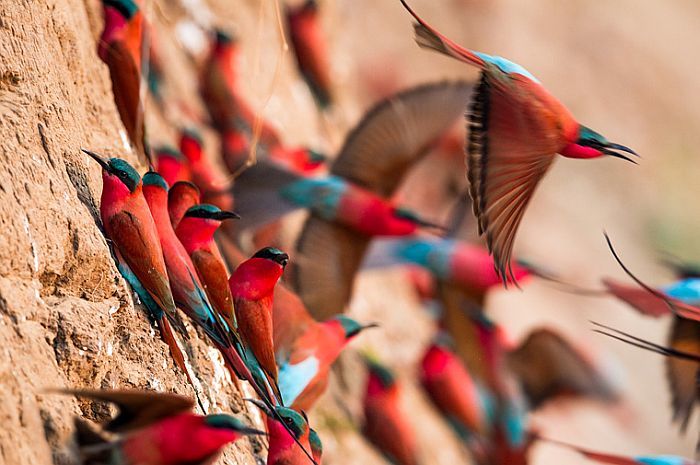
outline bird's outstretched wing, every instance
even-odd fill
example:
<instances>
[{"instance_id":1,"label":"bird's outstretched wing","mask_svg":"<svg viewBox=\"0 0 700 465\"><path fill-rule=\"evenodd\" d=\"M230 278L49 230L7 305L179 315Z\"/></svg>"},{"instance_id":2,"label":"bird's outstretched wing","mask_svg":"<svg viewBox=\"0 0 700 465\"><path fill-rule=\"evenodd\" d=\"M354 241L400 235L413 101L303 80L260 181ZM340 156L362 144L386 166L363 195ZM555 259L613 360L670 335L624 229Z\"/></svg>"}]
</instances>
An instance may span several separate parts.
<instances>
[{"instance_id":1,"label":"bird's outstretched wing","mask_svg":"<svg viewBox=\"0 0 700 465\"><path fill-rule=\"evenodd\" d=\"M514 278L510 263L515 235L527 206L538 184L549 168L560 145L558 119L543 102L536 97L537 92L530 87L538 85L523 78L506 85L491 74L483 73L475 93L467 117L470 131L468 145L468 175L473 208L478 221L480 234L485 234L489 248L494 257L495 265L503 280Z\"/></svg>"},{"instance_id":2,"label":"bird's outstretched wing","mask_svg":"<svg viewBox=\"0 0 700 465\"><path fill-rule=\"evenodd\" d=\"M549 400L564 396L580 396L598 399L608 402L616 401L617 396L612 387L596 368L575 348L559 334L549 329L539 329L532 332L518 348L508 354L508 365L519 379L533 408L537 408Z\"/></svg>"},{"instance_id":3,"label":"bird's outstretched wing","mask_svg":"<svg viewBox=\"0 0 700 465\"><path fill-rule=\"evenodd\" d=\"M109 390L67 389L60 392L90 399L116 404L120 412L104 426L105 430L113 432L124 432L142 428L167 417L191 410L194 406L194 400L177 394L135 390Z\"/></svg>"},{"instance_id":4,"label":"bird's outstretched wing","mask_svg":"<svg viewBox=\"0 0 700 465\"><path fill-rule=\"evenodd\" d=\"M282 363L288 359L293 345L297 339L316 323L308 312L301 299L295 293L288 289L282 284L278 284L275 288L274 292L273 309L273 332L275 353L278 365Z\"/></svg>"},{"instance_id":5,"label":"bird's outstretched wing","mask_svg":"<svg viewBox=\"0 0 700 465\"><path fill-rule=\"evenodd\" d=\"M449 130L462 113L473 88L472 84L464 81L450 82L449 81L418 86L392 96L382 101L368 111L360 122L348 135L338 157L331 167L331 174L338 176L372 191L383 197L391 196L404 178L407 172L426 154L439 137Z\"/></svg>"},{"instance_id":6,"label":"bird's outstretched wing","mask_svg":"<svg viewBox=\"0 0 700 465\"><path fill-rule=\"evenodd\" d=\"M306 305L312 316L319 320L323 320L344 311L351 298L355 276L370 241L369 237L339 225L311 216L306 222L297 242L297 253L292 278L293 287Z\"/></svg>"}]
</instances>

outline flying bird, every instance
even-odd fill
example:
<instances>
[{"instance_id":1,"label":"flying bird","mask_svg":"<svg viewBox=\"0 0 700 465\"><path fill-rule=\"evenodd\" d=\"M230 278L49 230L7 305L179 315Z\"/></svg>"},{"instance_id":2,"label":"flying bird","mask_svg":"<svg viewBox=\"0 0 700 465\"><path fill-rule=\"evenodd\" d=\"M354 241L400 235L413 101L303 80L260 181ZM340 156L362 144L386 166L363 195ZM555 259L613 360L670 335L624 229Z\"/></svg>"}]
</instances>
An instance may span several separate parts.
<instances>
[{"instance_id":1,"label":"flying bird","mask_svg":"<svg viewBox=\"0 0 700 465\"><path fill-rule=\"evenodd\" d=\"M470 131L467 147L468 157L468 176L473 209L478 221L480 234L485 234L489 249L493 255L497 269L503 280L515 278L510 263L515 235L526 208L537 186L558 154L569 158L586 159L611 156L635 162L624 153L636 155L634 151L624 146L610 142L600 134L580 124L563 104L547 91L540 81L523 67L504 58L473 51L463 48L441 34L417 15L405 0L400 0L403 6L416 19L415 30L418 45L441 53L476 67L481 70L481 78L473 96L467 117Z\"/></svg>"},{"instance_id":2,"label":"flying bird","mask_svg":"<svg viewBox=\"0 0 700 465\"><path fill-rule=\"evenodd\" d=\"M276 287L273 308L273 330L275 355L279 369L279 384L284 404L298 410L309 410L323 393L327 386L330 368L346 345L363 330L378 326L374 324L363 325L348 317L339 315L322 322L318 322L312 318L299 297L281 285Z\"/></svg>"},{"instance_id":3,"label":"flying bird","mask_svg":"<svg viewBox=\"0 0 700 465\"><path fill-rule=\"evenodd\" d=\"M370 110L346 139L344 146L330 168L330 176L309 177L260 162L243 173L233 185L237 208L242 217L240 229L254 228L298 208L309 208L312 214L305 224L297 242L298 260L293 278L294 287L315 318L327 319L345 308L351 297L355 274L372 237L379 235L410 235L420 227L434 228L438 226L419 217L416 213L394 204L391 198L412 166L430 151L431 147L459 116L473 87L467 82L443 82L415 87L385 100Z\"/></svg>"},{"instance_id":4,"label":"flying bird","mask_svg":"<svg viewBox=\"0 0 700 465\"><path fill-rule=\"evenodd\" d=\"M118 405L119 413L103 426L103 431L117 436L108 438L101 432L94 431L85 420L76 418L76 439L87 463L107 463L117 465L175 465L187 463L196 464L213 463L225 446L245 436L264 435L265 432L250 427L231 415L220 413L203 416L192 413L193 403L191 399L174 394L132 390L67 390L61 392L98 401Z\"/></svg>"},{"instance_id":5,"label":"flying bird","mask_svg":"<svg viewBox=\"0 0 700 465\"><path fill-rule=\"evenodd\" d=\"M105 22L98 46L98 54L102 61L106 63L109 68L115 102L120 116L130 140L138 153L148 156L145 138L144 114L143 103L141 99L141 87L143 79L144 41L147 32L148 26L138 5L132 0L102 0Z\"/></svg>"}]
</instances>

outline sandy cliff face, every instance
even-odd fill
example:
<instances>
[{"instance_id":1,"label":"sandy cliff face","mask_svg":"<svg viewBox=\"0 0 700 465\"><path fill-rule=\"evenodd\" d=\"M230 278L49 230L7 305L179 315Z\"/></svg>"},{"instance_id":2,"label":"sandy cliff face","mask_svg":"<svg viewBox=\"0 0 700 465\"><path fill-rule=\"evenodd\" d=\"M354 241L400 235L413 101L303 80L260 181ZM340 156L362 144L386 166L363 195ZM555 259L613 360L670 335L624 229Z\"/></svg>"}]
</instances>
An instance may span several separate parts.
<instances>
[{"instance_id":1,"label":"sandy cliff face","mask_svg":"<svg viewBox=\"0 0 700 465\"><path fill-rule=\"evenodd\" d=\"M112 100L108 71L94 52L103 21L97 0L0 0L0 369L0 464L74 463L75 455L67 441L74 413L97 420L106 414L74 399L45 392L55 387L137 387L193 394L116 268L101 230L98 208L101 185L98 167L78 150L84 147L139 162L125 144L124 131ZM683 153L698 144L697 110L684 95L693 95L697 64L676 61L693 50L698 38L687 19L699 14L693 2L678 3L671 12L657 2L640 9L634 1L615 1L605 8L582 1L566 7L552 0L530 7L517 0L491 2L444 0L444 8L431 8L437 0L414 1L416 7L462 42L524 62L590 125L639 150L650 162L632 174L614 161L585 166L569 162L556 167L535 200L523 227L519 246L533 258L591 284L602 272L617 273L598 232L604 226L629 243L628 254L642 268L650 208L643 202L694 198L687 190L678 188L690 175L673 167L683 162L692 171L699 163ZM190 33L192 20L235 28L243 39L242 85L258 109L273 91L266 113L290 143L306 143L332 153L369 101L359 80L374 76L385 87L469 73L457 65L418 50L412 42L408 18L392 0L329 0L325 23L334 53L334 74L340 90L341 109L325 121L317 119L310 96L296 75L290 57L281 55L271 4L263 2L263 29L258 30L259 1L249 0L171 1L146 1L148 14L158 29L169 93L183 97L190 115L203 112L196 95L197 36ZM599 346L622 366L629 408L615 416L593 405L542 414L541 422L560 437L623 452L691 454L694 430L684 442L666 425L669 417L660 361L589 335L587 319L595 318L653 337L663 334L663 323L644 321L616 304L572 298L535 283L526 293L499 293L489 300L495 314L519 337L535 324L557 326L582 343ZM352 311L359 317L381 321L382 329L363 337L365 344L382 353L407 382L405 405L413 412L426 464L465 463L464 453L411 380L416 358L430 333L430 323L399 274L363 275ZM381 457L360 439L337 399L348 402L351 416L356 416L363 379L356 359L350 356L343 363L345 376L334 379L331 391L313 417L327 446L327 464L383 463ZM185 347L192 367L202 381L202 397L209 408L247 414L214 353L192 329ZM149 101L147 122L155 144L173 141L173 126L186 122L182 107L161 111ZM244 441L228 448L221 463L252 463L260 445ZM676 220L689 212L675 206L654 218ZM674 240L688 236L662 227L657 236ZM559 457L546 448L536 454L544 464ZM277 60L282 59L279 77L274 79Z\"/></svg>"}]
</instances>

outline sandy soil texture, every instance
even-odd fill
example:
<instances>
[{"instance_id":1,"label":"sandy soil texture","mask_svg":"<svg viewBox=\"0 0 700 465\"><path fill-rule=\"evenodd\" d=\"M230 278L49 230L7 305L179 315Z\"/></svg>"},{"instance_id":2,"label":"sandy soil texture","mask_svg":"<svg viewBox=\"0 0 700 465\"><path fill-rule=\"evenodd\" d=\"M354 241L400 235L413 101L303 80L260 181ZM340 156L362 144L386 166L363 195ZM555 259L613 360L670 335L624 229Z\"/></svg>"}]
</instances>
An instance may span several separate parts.
<instances>
[{"instance_id":1,"label":"sandy soil texture","mask_svg":"<svg viewBox=\"0 0 700 465\"><path fill-rule=\"evenodd\" d=\"M0 0L0 323L0 464L69 464L76 460L69 438L72 414L101 419L108 412L46 390L59 387L138 387L193 394L114 265L101 229L98 210L101 185L98 167L79 151L82 146L135 162L113 101L107 67L97 58L96 43L103 24L98 0ZM700 145L700 117L695 96L700 94L700 61L695 61L700 4L693 1L613 0L606 2L539 0L413 0L414 8L456 40L475 49L505 56L526 66L587 125L638 151L644 157L638 167L616 160L558 161L536 195L525 218L516 246L518 253L581 285L597 288L601 276L623 276L607 251L601 231L608 230L628 264L651 282L665 283L671 276L655 263L659 250L700 259L700 247L694 239L699 223L696 146ZM156 28L167 79L165 95L177 95L187 105L159 108L149 100L146 121L155 143L174 143L175 127L204 112L196 93L197 68L204 50L196 27L218 25L235 31L242 39L241 82L253 105L264 112L289 143L303 143L333 154L345 133L378 95L391 89L447 77L475 78L473 70L418 48L413 41L410 19L396 0L321 0L340 106L327 118L319 118L289 54L283 54L271 0L145 0L147 14ZM538 281L522 290L498 291L488 299L488 312L506 326L517 340L537 326L554 327L603 358L615 370L626 401L615 409L590 403L554 405L535 415L533 422L552 436L614 453L691 455L698 432L697 414L684 438L671 425L662 359L592 334L589 320L599 321L662 342L669 322L648 320L609 299L570 296ZM421 433L421 454L426 464L467 463L466 455L414 382L415 360L431 333L431 323L399 271L362 273L350 313L382 323L382 329L362 336L354 345L373 349L398 369L406 387L405 403ZM361 439L355 428L363 377L356 357L349 354L313 419L325 441L327 464L381 464L384 460ZM186 347L191 365L203 381L202 397L211 409L239 412L257 422L231 386L216 354L191 327ZM583 458L544 444L534 449L532 464L585 463ZM250 464L261 445L242 441L228 448L220 464ZM421 206L425 199L404 191L406 202ZM217 141L207 132L207 146L215 153Z\"/></svg>"}]
</instances>

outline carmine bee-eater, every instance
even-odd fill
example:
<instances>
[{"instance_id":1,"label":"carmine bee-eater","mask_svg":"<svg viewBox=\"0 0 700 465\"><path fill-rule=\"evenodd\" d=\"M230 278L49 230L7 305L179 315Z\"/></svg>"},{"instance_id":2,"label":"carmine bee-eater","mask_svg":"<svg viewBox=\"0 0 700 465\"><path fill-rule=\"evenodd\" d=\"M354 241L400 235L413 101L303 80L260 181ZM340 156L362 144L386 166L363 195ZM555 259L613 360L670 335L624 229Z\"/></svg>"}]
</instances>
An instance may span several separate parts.
<instances>
[{"instance_id":1,"label":"carmine bee-eater","mask_svg":"<svg viewBox=\"0 0 700 465\"><path fill-rule=\"evenodd\" d=\"M255 400L249 400L266 413L269 441L269 447L266 465L304 465L310 463L309 458L312 458L316 465L321 465L314 454L310 441L311 430L305 415L289 408L281 406L274 407L274 411L267 406Z\"/></svg>"},{"instance_id":2,"label":"carmine bee-eater","mask_svg":"<svg viewBox=\"0 0 700 465\"><path fill-rule=\"evenodd\" d=\"M239 218L237 214L221 210L217 207L207 204L200 204L188 209L176 230L176 234L190 256L208 297L217 313L223 317L229 326L237 330L238 326L234 312L233 299L228 282L228 273L222 256L214 239L214 234L220 225L222 221Z\"/></svg>"},{"instance_id":3,"label":"carmine bee-eater","mask_svg":"<svg viewBox=\"0 0 700 465\"><path fill-rule=\"evenodd\" d=\"M143 15L137 3L132 0L102 0L104 12L105 24L98 46L98 54L102 61L106 63L109 68L115 102L124 126L131 141L138 153L146 155L145 130L144 123L143 104L141 97L143 41L147 30L147 25Z\"/></svg>"},{"instance_id":4,"label":"carmine bee-eater","mask_svg":"<svg viewBox=\"0 0 700 465\"><path fill-rule=\"evenodd\" d=\"M321 28L319 13L319 6L317 0L307 0L297 8L288 8L286 16L289 36L295 55L299 70L312 93L319 107L325 110L332 102L329 56L326 45L326 39Z\"/></svg>"},{"instance_id":5,"label":"carmine bee-eater","mask_svg":"<svg viewBox=\"0 0 700 465\"><path fill-rule=\"evenodd\" d=\"M484 247L454 239L425 238L421 237L409 237L405 238L378 239L372 244L364 265L368 267L380 267L404 263L417 265L430 271L438 281L451 284L458 288L478 306L483 307L487 292L496 287L501 287L502 281L494 267L494 261ZM527 266L515 263L512 267L515 278L519 281L538 273Z\"/></svg>"},{"instance_id":6,"label":"carmine bee-eater","mask_svg":"<svg viewBox=\"0 0 700 465\"><path fill-rule=\"evenodd\" d=\"M255 122L255 114L243 97L240 91L236 74L238 68L236 62L239 48L237 39L220 30L216 34L214 43L209 57L204 65L200 81L200 91L215 128L223 135L231 129L242 130L251 135ZM275 129L267 121L262 121L260 140L264 145L276 145L280 143L280 138Z\"/></svg>"},{"instance_id":7,"label":"carmine bee-eater","mask_svg":"<svg viewBox=\"0 0 700 465\"><path fill-rule=\"evenodd\" d=\"M419 46L436 51L481 69L481 80L475 91L468 114L470 132L468 146L468 175L473 208L479 224L479 232L486 235L488 246L494 257L498 271L504 280L514 275L509 267L515 235L525 210L537 186L558 154L571 158L586 159L604 156L612 156L631 161L624 153L635 154L631 149L608 141L601 135L577 122L567 108L546 90L534 76L521 66L503 58L465 49L445 37L419 17L404 0L399 0L417 21L415 25L416 41Z\"/></svg>"},{"instance_id":8,"label":"carmine bee-eater","mask_svg":"<svg viewBox=\"0 0 700 465\"><path fill-rule=\"evenodd\" d=\"M330 368L346 345L363 330L378 326L374 324L363 325L348 317L339 315L323 322L317 322L309 315L300 298L280 284L275 290L275 297L273 307L273 330L275 355L279 369L279 385L284 404L297 410L309 410L323 393L327 386Z\"/></svg>"},{"instance_id":9,"label":"carmine bee-eater","mask_svg":"<svg viewBox=\"0 0 700 465\"><path fill-rule=\"evenodd\" d=\"M165 180L168 185L172 186L180 181L191 181L192 176L188 161L179 151L172 147L166 146L154 148L155 162L155 167L157 171Z\"/></svg>"},{"instance_id":10,"label":"carmine bee-eater","mask_svg":"<svg viewBox=\"0 0 700 465\"><path fill-rule=\"evenodd\" d=\"M309 208L312 214L305 224L297 245L300 258L293 277L295 289L314 316L319 319L326 319L343 310L350 299L355 276L371 238L378 235L409 235L421 226L434 226L414 213L396 206L391 198L412 166L426 155L445 129L450 127L463 111L463 104L473 88L466 82L443 82L419 86L393 96L375 106L348 135L339 155L330 168L330 177L312 178L268 164L258 163L237 178L234 188L237 208L241 211L241 229L263 224L297 208ZM318 286L330 277L335 286Z\"/></svg>"},{"instance_id":11,"label":"carmine bee-eater","mask_svg":"<svg viewBox=\"0 0 700 465\"><path fill-rule=\"evenodd\" d=\"M171 224L167 209L167 185L159 174L150 171L143 177L143 191L157 228L169 279L175 303L196 325L202 328L222 354L228 366L237 377L248 380L258 392L263 391L248 372L248 367L243 360L243 349L234 326L230 328L223 318L214 311L198 276L195 267L186 250L175 234Z\"/></svg>"},{"instance_id":12,"label":"carmine bee-eater","mask_svg":"<svg viewBox=\"0 0 700 465\"><path fill-rule=\"evenodd\" d=\"M234 306L239 328L239 332L244 344L254 356L267 376L269 382L277 397L281 401L278 380L278 371L275 358L273 338L273 317L272 313L274 290L289 260L289 255L279 250L268 246L258 251L249 259L239 265L229 279L229 284L234 301Z\"/></svg>"},{"instance_id":13,"label":"carmine bee-eater","mask_svg":"<svg viewBox=\"0 0 700 465\"><path fill-rule=\"evenodd\" d=\"M369 371L366 391L363 403L364 419L362 430L365 437L384 455L396 465L418 465L416 436L409 417L404 413L400 404L401 400L401 391L394 374L387 367L372 359L366 357L365 361Z\"/></svg>"},{"instance_id":14,"label":"carmine bee-eater","mask_svg":"<svg viewBox=\"0 0 700 465\"><path fill-rule=\"evenodd\" d=\"M194 130L187 129L182 132L180 140L180 150L187 160L189 164L194 184L200 189L202 200L205 203L213 204L224 210L230 211L233 207L233 199L230 193L225 189L230 183L224 171L210 161L204 152L203 147L203 141L200 134Z\"/></svg>"},{"instance_id":15,"label":"carmine bee-eater","mask_svg":"<svg viewBox=\"0 0 700 465\"><path fill-rule=\"evenodd\" d=\"M199 190L193 183L189 182L180 181L171 186L168 192L168 211L173 228L177 228L180 222L189 208L199 204L201 200Z\"/></svg>"},{"instance_id":16,"label":"carmine bee-eater","mask_svg":"<svg viewBox=\"0 0 700 465\"><path fill-rule=\"evenodd\" d=\"M452 352L449 346L449 336L443 333L437 336L428 348L423 356L420 366L420 380L425 390L433 403L463 440L470 441L474 436L487 433L490 427L489 408L488 402L480 392L477 384L462 363L458 356Z\"/></svg>"},{"instance_id":17,"label":"carmine bee-eater","mask_svg":"<svg viewBox=\"0 0 700 465\"><path fill-rule=\"evenodd\" d=\"M564 442L547 438L537 437L537 439L569 449L578 453L592 461L605 464L616 465L697 465L697 461L691 460L676 456L627 456L603 453L590 449L577 446Z\"/></svg>"},{"instance_id":18,"label":"carmine bee-eater","mask_svg":"<svg viewBox=\"0 0 700 465\"><path fill-rule=\"evenodd\" d=\"M169 282L160 241L155 223L143 194L143 187L140 175L132 166L125 161L117 158L105 159L93 152L82 150L102 166L103 186L100 209L103 225L106 233L118 253L118 258L127 267L119 266L120 271L139 293L152 314L151 315L158 323L163 340L167 343L174 359L179 368L187 373L183 356L173 335L169 320L177 322L178 316ZM145 299L146 292L149 297Z\"/></svg>"},{"instance_id":19,"label":"carmine bee-eater","mask_svg":"<svg viewBox=\"0 0 700 465\"><path fill-rule=\"evenodd\" d=\"M235 417L225 414L196 415L191 411L194 405L191 399L179 395L135 390L67 390L62 392L103 402L115 403L119 408L119 414L102 427L105 432L117 434L115 439L107 439L99 432L94 431L85 420L76 419L76 438L87 463L102 463L116 465L171 465L212 463L227 444L249 435L264 435L264 432L247 426Z\"/></svg>"}]
</instances>

